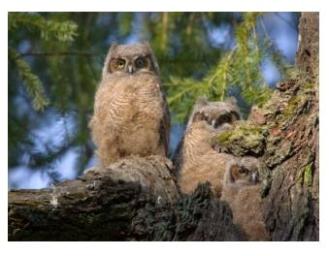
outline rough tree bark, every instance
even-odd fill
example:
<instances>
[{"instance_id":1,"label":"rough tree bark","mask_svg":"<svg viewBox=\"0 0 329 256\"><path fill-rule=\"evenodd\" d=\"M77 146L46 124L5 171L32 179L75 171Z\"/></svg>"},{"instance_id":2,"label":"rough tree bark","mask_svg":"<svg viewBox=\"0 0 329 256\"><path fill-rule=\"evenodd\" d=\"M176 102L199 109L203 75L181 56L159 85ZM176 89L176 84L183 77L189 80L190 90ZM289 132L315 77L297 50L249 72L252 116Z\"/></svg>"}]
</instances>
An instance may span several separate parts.
<instances>
[{"instance_id":1,"label":"rough tree bark","mask_svg":"<svg viewBox=\"0 0 329 256\"><path fill-rule=\"evenodd\" d=\"M272 240L319 240L319 143L318 139L319 127L319 105L318 98L319 74L318 70L319 64L319 13L302 13L300 20L299 29L300 35L296 63L299 73L295 79L279 85L282 91L287 84L286 91L279 93L279 105L286 106L282 113L277 113L272 118L273 126L269 132L267 151L265 157L266 164L272 168L272 185L268 195L265 199L265 215L266 223L272 235Z\"/></svg>"},{"instance_id":2,"label":"rough tree bark","mask_svg":"<svg viewBox=\"0 0 329 256\"><path fill-rule=\"evenodd\" d=\"M245 240L245 235L241 229L233 223L232 212L227 203L217 200L212 194L208 184L201 184L192 195L181 195L177 189L170 161L160 157L153 156L146 158L133 157L119 161L103 170L92 170L76 180L63 182L47 189L35 190L18 190L9 192L9 240L45 241L50 240L191 240ZM272 240L319 240L319 164L318 131L319 127L318 106L318 58L319 46L318 13L302 13L299 26L300 38L296 62L298 72L293 79L278 84L278 89L266 105L252 112L250 120L241 123L220 139L221 146L228 152L237 156L252 155L260 159L264 167L261 175L263 182L262 189L264 220Z\"/></svg>"},{"instance_id":3,"label":"rough tree bark","mask_svg":"<svg viewBox=\"0 0 329 256\"><path fill-rule=\"evenodd\" d=\"M175 181L171 172L171 162L167 159L155 156L145 158L131 157L117 162L104 169L90 171L77 180L63 182L49 189L35 190L20 190L9 192L9 240L24 240L35 241L60 240L64 241L73 240L166 240L240 240L244 238L243 234L232 222L232 213L228 206L213 199L208 184L200 185L192 196L180 196L176 188ZM208 231L215 227L213 231Z\"/></svg>"}]
</instances>

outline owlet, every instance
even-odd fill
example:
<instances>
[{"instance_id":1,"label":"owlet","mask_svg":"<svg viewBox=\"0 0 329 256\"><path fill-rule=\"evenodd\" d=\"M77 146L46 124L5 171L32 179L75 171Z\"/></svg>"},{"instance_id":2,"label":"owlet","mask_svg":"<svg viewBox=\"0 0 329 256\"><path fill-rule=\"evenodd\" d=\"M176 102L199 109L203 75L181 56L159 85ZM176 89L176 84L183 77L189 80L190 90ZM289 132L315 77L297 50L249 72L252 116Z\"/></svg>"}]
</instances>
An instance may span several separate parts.
<instances>
[{"instance_id":1,"label":"owlet","mask_svg":"<svg viewBox=\"0 0 329 256\"><path fill-rule=\"evenodd\" d=\"M93 140L98 148L97 153L102 166L106 166L118 159L131 155L143 156L156 155L166 156L168 148L170 121L168 109L165 97L161 90L161 85L159 77L159 67L153 52L148 43L140 43L131 45L112 45L106 57L102 73L102 78L98 89L95 96L94 113L89 125L90 125Z\"/></svg>"},{"instance_id":2,"label":"owlet","mask_svg":"<svg viewBox=\"0 0 329 256\"><path fill-rule=\"evenodd\" d=\"M270 236L266 228L263 213L263 205L261 195L261 186L258 180L258 176L260 168L260 161L256 158L250 156L246 156L227 163L224 178L221 200L227 202L231 209L233 214L233 222L241 227L245 233L248 240L269 240Z\"/></svg>"},{"instance_id":3,"label":"owlet","mask_svg":"<svg viewBox=\"0 0 329 256\"><path fill-rule=\"evenodd\" d=\"M199 183L210 182L213 190L217 196L221 195L226 163L234 158L232 155L221 153L214 149L211 142L214 136L218 135L222 131L230 127L233 121L240 119L239 110L234 100L230 99L224 102L210 102L203 98L198 100L190 117L187 126L175 164L178 170L178 185L183 193L192 193Z\"/></svg>"}]
</instances>

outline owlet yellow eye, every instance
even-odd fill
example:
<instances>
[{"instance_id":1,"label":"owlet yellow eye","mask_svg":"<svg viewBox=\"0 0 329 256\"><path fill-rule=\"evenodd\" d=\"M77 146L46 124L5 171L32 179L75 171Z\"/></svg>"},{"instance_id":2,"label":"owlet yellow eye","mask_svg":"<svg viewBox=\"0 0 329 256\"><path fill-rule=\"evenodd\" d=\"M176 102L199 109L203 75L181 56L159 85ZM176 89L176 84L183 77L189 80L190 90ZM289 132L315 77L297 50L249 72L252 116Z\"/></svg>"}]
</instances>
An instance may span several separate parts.
<instances>
[{"instance_id":1,"label":"owlet yellow eye","mask_svg":"<svg viewBox=\"0 0 329 256\"><path fill-rule=\"evenodd\" d=\"M125 60L121 59L118 59L116 63L117 70L118 69L123 69L125 65Z\"/></svg>"}]
</instances>

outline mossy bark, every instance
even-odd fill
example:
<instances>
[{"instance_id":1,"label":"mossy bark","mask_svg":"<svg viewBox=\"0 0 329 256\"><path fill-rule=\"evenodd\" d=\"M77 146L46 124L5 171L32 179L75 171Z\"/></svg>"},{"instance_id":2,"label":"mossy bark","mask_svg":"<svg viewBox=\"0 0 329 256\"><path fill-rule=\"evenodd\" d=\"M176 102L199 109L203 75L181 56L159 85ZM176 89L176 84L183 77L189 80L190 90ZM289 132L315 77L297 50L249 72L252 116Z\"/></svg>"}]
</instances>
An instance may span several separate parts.
<instances>
[{"instance_id":1,"label":"mossy bark","mask_svg":"<svg viewBox=\"0 0 329 256\"><path fill-rule=\"evenodd\" d=\"M232 129L219 135L217 141L220 146L220 150L238 156L252 155L258 157L263 164L263 171L260 175L263 181L262 198L263 196L265 222L273 240L319 240L319 148L318 144L319 122L318 82L319 46L319 19L317 13L302 13L299 26L300 34L299 46L296 61L296 76L277 85L278 89L273 94L271 98L262 108L258 109L256 114L252 112L250 120L236 123ZM261 120L261 125L257 121Z\"/></svg>"},{"instance_id":2,"label":"mossy bark","mask_svg":"<svg viewBox=\"0 0 329 256\"><path fill-rule=\"evenodd\" d=\"M319 240L319 142L318 138L319 128L318 76L319 52L319 13L302 13L299 26L300 39L296 62L297 66L300 70L299 76L291 82L287 91L279 92L281 101L276 102L277 106L286 106L282 113L278 112L272 115L270 122L269 134L267 148L264 159L271 168L272 185L268 195L264 200L265 204L265 220L273 240Z\"/></svg>"}]
</instances>

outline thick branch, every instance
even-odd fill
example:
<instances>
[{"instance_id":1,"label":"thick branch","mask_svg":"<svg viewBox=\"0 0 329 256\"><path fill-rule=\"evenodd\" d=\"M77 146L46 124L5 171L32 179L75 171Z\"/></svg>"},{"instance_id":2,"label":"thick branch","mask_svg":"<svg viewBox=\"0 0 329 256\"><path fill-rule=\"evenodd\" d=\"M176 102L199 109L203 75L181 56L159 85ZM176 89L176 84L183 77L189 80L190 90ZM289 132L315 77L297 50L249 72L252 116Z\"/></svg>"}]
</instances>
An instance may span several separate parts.
<instances>
[{"instance_id":1,"label":"thick branch","mask_svg":"<svg viewBox=\"0 0 329 256\"><path fill-rule=\"evenodd\" d=\"M94 170L90 171L79 179L58 184L52 188L40 190L22 190L9 192L9 240L88 240L92 239L101 240L121 240L128 236L131 221L138 208L145 203L148 198L166 203L173 203L177 196L176 187L167 166L168 160L154 157L144 160L133 158L118 162L105 170ZM154 183L150 184L149 176L153 176Z\"/></svg>"},{"instance_id":2,"label":"thick branch","mask_svg":"<svg viewBox=\"0 0 329 256\"><path fill-rule=\"evenodd\" d=\"M176 189L176 185L170 171L171 161L160 157L154 156L142 159L136 157L122 160L112 165L105 170L91 171L79 179L61 183L49 189L35 190L21 190L9 192L9 240L98 240L237 240L243 240L244 236L232 222L232 214L228 206L212 198L209 186L203 185L191 196L180 197ZM215 227L214 232L208 232L211 227Z\"/></svg>"}]
</instances>

